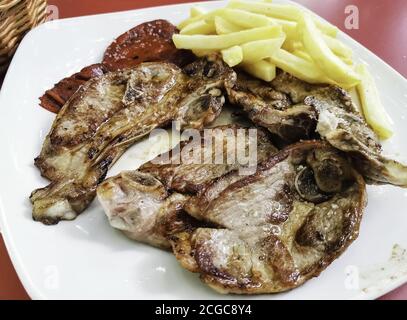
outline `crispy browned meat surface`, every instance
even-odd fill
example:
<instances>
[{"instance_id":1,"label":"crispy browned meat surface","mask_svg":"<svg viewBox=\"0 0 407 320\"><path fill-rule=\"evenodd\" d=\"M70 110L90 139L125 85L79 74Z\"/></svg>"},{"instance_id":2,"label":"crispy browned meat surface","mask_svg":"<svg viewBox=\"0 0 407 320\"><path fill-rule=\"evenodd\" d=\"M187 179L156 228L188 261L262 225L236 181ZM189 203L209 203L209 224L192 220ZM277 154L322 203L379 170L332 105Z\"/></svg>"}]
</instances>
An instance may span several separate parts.
<instances>
[{"instance_id":1,"label":"crispy browned meat surface","mask_svg":"<svg viewBox=\"0 0 407 320\"><path fill-rule=\"evenodd\" d=\"M376 135L368 125L353 103L348 93L339 87L328 85L313 85L300 80L284 72L280 72L276 78L270 84L254 79L243 73L239 74L237 84L228 90L229 100L234 104L240 106L254 123L265 127L285 142L290 143L305 139L321 137L337 149L347 152L352 157L357 168L370 183L387 183L407 187L407 170L406 166L381 155L381 146Z\"/></svg>"},{"instance_id":2,"label":"crispy browned meat surface","mask_svg":"<svg viewBox=\"0 0 407 320\"><path fill-rule=\"evenodd\" d=\"M247 153L251 151L256 153L255 164L267 159L278 150L271 143L266 131L261 129L257 130L256 140L249 140L249 129L234 125L219 126L205 137L211 140L212 144L206 143L202 132L202 139L181 143L179 150L171 152L160 157L161 163L156 159L142 166L139 170L124 172L103 182L97 189L98 198L103 207L111 225L115 228L121 230L130 238L157 246L167 248L171 247L166 237L170 233L179 232L184 229L192 230L191 226L202 226L203 224L182 212L184 207L193 199L192 195L200 194L208 183L215 181L228 172L235 171L240 167L247 167L247 163L238 161L228 164L226 162L227 155L234 154L239 148ZM178 165L173 162L178 159L176 155L189 154L194 150L198 150L200 156L198 160L203 159L205 155L213 161L215 156L215 151L219 150L225 161L225 164L202 164L192 161L192 158L183 157ZM244 132L244 143L227 145L227 137L235 137ZM216 150L215 145L217 137L221 148ZM164 163L166 157L172 164ZM256 150L250 146L255 144ZM237 129L245 130L238 133ZM245 170L239 172L245 174ZM187 227L183 225L187 222Z\"/></svg>"},{"instance_id":3,"label":"crispy browned meat surface","mask_svg":"<svg viewBox=\"0 0 407 320\"><path fill-rule=\"evenodd\" d=\"M133 28L121 35L111 43L105 52L104 57L102 62L84 68L79 72L58 82L53 88L46 91L44 95L40 98L40 105L51 112L57 113L74 93L88 80L94 77L100 76L108 71L115 71L133 67L143 62L164 61L174 63L181 67L193 61L195 56L189 51L176 49L172 41L172 35L178 31L174 25L165 20L154 20L149 22L143 23Z\"/></svg>"},{"instance_id":4,"label":"crispy browned meat surface","mask_svg":"<svg viewBox=\"0 0 407 320\"><path fill-rule=\"evenodd\" d=\"M194 194L201 191L207 183L219 178L225 174L238 168L250 166L248 155L249 155L251 150L256 159L252 159L252 164L256 166L278 150L273 145L268 133L265 130L257 128L246 128L236 125L225 125L211 129L205 139L204 133L201 134L201 139L194 141L182 142L179 147L160 157L162 162L154 160L145 164L139 168L140 172L149 173L163 181L167 188L180 192ZM237 144L238 135L244 132L244 144ZM255 141L250 142L249 137L249 130L255 132ZM174 163L181 157L187 159L179 164ZM197 159L193 159L195 147L199 151L197 155ZM216 150L221 150L221 157L216 159ZM229 145L227 137L232 138ZM239 161L239 157L246 162ZM215 149L219 144L221 148ZM167 161L167 159L173 159L173 161ZM210 143L205 143L210 139Z\"/></svg>"},{"instance_id":5,"label":"crispy browned meat surface","mask_svg":"<svg viewBox=\"0 0 407 320\"><path fill-rule=\"evenodd\" d=\"M309 141L290 146L277 154L262 164L256 174L224 183L223 179L228 179L228 175L213 183L212 188L218 191L198 212L202 220L213 225L212 227L187 228L182 232L174 234L170 237L174 253L184 268L201 274L201 280L217 291L224 293L251 294L281 292L297 287L309 279L317 276L357 238L361 219L366 200L364 180L351 166L344 155L325 143ZM217 189L214 185L221 185Z\"/></svg>"},{"instance_id":6,"label":"crispy browned meat surface","mask_svg":"<svg viewBox=\"0 0 407 320\"><path fill-rule=\"evenodd\" d=\"M270 155L260 165L256 173L248 176L239 175L237 170L227 170L225 166L204 168L204 175L200 170L204 166L196 165L164 165L149 163L137 171L125 172L104 182L98 189L98 196L112 225L121 230L130 238L168 249L168 237L171 243L174 253L184 268L201 274L201 279L217 291L248 294L278 292L288 290L298 286L310 278L318 275L356 239L366 200L363 178L354 171L345 155L322 142L308 141L290 147L272 156L273 150L263 153ZM225 174L219 179L218 168ZM185 215L184 211L188 212L193 218Z\"/></svg>"},{"instance_id":7,"label":"crispy browned meat surface","mask_svg":"<svg viewBox=\"0 0 407 320\"><path fill-rule=\"evenodd\" d=\"M102 183L98 189L98 197L113 227L120 229L130 238L168 249L170 241L174 254L182 266L190 271L200 273L203 281L217 291L225 293L251 294L281 292L297 287L309 279L317 276L357 238L364 207L366 203L366 194L364 180L353 168L345 155L323 142L307 141L289 147L271 156L260 164L255 174L247 176L239 175L237 170L231 170L218 179L216 174L197 193L185 192L191 190L168 179L169 172L162 167L152 170L153 164L148 164L149 172L135 171L125 172ZM202 176L181 163L178 170L172 170L172 176L180 175L187 167L184 179L192 186Z\"/></svg>"},{"instance_id":8,"label":"crispy browned meat surface","mask_svg":"<svg viewBox=\"0 0 407 320\"><path fill-rule=\"evenodd\" d=\"M85 209L94 197L97 185L104 179L108 169L129 146L151 132L154 128L166 126L172 121L179 121L184 128L201 128L215 119L220 113L224 100L223 93L226 83L229 87L235 79L235 73L221 61L216 59L201 59L188 66L183 70L171 63L144 63L134 68L110 73L90 80L77 91L65 105L56 118L45 141L40 156L34 161L44 177L52 181L49 186L34 191L31 196L33 207L33 218L48 224L55 223L62 219L70 220Z\"/></svg>"}]
</instances>

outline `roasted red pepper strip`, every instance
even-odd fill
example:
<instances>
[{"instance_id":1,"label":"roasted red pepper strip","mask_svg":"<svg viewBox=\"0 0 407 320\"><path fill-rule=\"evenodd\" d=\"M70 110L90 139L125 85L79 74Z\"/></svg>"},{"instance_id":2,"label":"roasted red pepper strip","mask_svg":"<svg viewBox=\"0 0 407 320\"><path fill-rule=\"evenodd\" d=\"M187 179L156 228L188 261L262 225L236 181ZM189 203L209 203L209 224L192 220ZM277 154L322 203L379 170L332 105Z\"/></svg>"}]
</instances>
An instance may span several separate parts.
<instances>
[{"instance_id":1,"label":"roasted red pepper strip","mask_svg":"<svg viewBox=\"0 0 407 320\"><path fill-rule=\"evenodd\" d=\"M80 86L91 78L101 75L109 71L113 71L134 66L140 63L150 61L169 61L181 66L193 61L194 55L189 51L176 49L172 41L172 35L178 31L175 26L165 20L156 20L144 23L133 28L120 36L112 42L110 46L106 49L102 63L94 64L84 68L79 72L58 82L52 89L46 91L44 95L40 98L40 105L51 112L58 113L67 100L75 93Z\"/></svg>"}]
</instances>

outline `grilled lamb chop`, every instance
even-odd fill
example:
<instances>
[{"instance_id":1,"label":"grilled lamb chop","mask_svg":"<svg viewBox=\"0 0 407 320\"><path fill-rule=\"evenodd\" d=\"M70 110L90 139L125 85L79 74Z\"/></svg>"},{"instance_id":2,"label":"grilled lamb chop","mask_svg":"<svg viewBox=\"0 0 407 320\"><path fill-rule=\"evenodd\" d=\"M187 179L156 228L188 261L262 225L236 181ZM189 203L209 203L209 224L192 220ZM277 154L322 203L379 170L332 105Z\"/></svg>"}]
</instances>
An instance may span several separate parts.
<instances>
[{"instance_id":1,"label":"grilled lamb chop","mask_svg":"<svg viewBox=\"0 0 407 320\"><path fill-rule=\"evenodd\" d=\"M238 79L234 87L229 88L228 93L229 100L243 109L254 123L265 127L288 144L300 140L320 137L328 142L337 149L347 152L352 157L357 168L370 183L387 183L407 187L407 166L381 156L381 147L376 135L367 124L353 103L347 92L338 87L330 85L321 85L309 84L281 71L270 84L254 79L247 75L242 73L238 75Z\"/></svg>"},{"instance_id":2,"label":"grilled lamb chop","mask_svg":"<svg viewBox=\"0 0 407 320\"><path fill-rule=\"evenodd\" d=\"M261 164L258 171L253 175L234 180L229 179L233 174L227 175L212 184L211 189L216 191L212 198L203 200L207 205L196 208L197 213L203 221L215 225L211 227L182 228L178 222L178 230L184 229L184 231L170 235L174 253L183 267L190 271L200 273L202 281L214 289L222 293L252 294L281 292L297 287L309 279L317 276L357 238L362 214L366 201L365 185L362 177L356 172L343 154L322 142L308 141L288 147Z\"/></svg>"},{"instance_id":3,"label":"grilled lamb chop","mask_svg":"<svg viewBox=\"0 0 407 320\"><path fill-rule=\"evenodd\" d=\"M247 173L238 168L245 167L250 163L233 162L227 164L227 156L234 154L240 149L246 152L255 152L255 165L267 159L278 150L270 142L267 132L257 129L255 141L249 139L249 129L234 125L219 126L201 135L200 141L192 141L181 142L180 148L175 148L170 152L142 166L139 170L124 172L103 182L97 189L98 198L103 207L111 225L115 228L121 230L130 238L156 246L166 248L171 248L167 238L168 234L178 233L184 230L191 230L204 224L183 213L183 209L192 199L192 195L199 194L206 184L215 181L228 172ZM188 158L184 156L179 164L175 163L178 155L189 155L195 150L199 152L199 159ZM228 137L232 136L236 139L241 132L245 141L227 145ZM219 150L224 162L217 164L213 164L217 150ZM206 164L201 160L208 159ZM217 149L216 143L222 147Z\"/></svg>"},{"instance_id":4,"label":"grilled lamb chop","mask_svg":"<svg viewBox=\"0 0 407 320\"><path fill-rule=\"evenodd\" d=\"M98 197L113 227L123 230L130 238L168 249L170 243L176 257L185 269L201 274L201 279L212 288L223 293L251 294L280 292L297 287L309 279L317 276L357 238L359 226L366 201L365 181L353 168L345 155L324 142L308 141L291 146L269 157L260 164L256 173L248 176L239 175L237 170L229 171L218 179L217 172L209 170L216 178L202 186L201 177L193 168L180 165L179 169L171 169L170 180L168 167L159 166L153 170L153 163L146 166L149 172L137 171L125 172L102 183L98 188ZM182 175L187 183L174 183L174 177ZM196 181L199 188L192 187ZM186 192L198 189L197 193Z\"/></svg>"},{"instance_id":5,"label":"grilled lamb chop","mask_svg":"<svg viewBox=\"0 0 407 320\"><path fill-rule=\"evenodd\" d=\"M148 134L155 128L165 126L174 121L179 121L182 127L193 128L201 128L215 119L219 114L224 102L223 91L226 84L230 86L235 80L236 74L221 61L216 59L201 59L187 66L183 70L170 63L144 63L134 68L110 73L91 79L72 96L57 116L45 141L40 155L35 161L43 176L51 180L51 184L43 189L34 190L30 198L33 204L33 218L47 224L53 224L61 220L71 220L86 208L95 195L96 187L104 178L108 169L128 147Z\"/></svg>"},{"instance_id":6,"label":"grilled lamb chop","mask_svg":"<svg viewBox=\"0 0 407 320\"><path fill-rule=\"evenodd\" d=\"M237 125L223 125L201 132L199 140L181 142L179 147L175 148L166 154L159 156L160 160L155 159L141 166L138 171L151 174L162 181L168 189L184 193L195 194L202 190L206 184L220 177L229 172L239 169L239 173L244 175L250 173L250 164L254 167L259 163L278 151L271 142L268 132L263 129L257 128L247 128ZM254 132L253 140L250 139L250 131ZM197 153L197 159L193 158L193 152ZM216 159L216 151L221 156ZM179 157L181 159L180 164L176 163ZM239 157L239 153L246 155L243 157ZM249 159L250 154L255 158Z\"/></svg>"}]
</instances>

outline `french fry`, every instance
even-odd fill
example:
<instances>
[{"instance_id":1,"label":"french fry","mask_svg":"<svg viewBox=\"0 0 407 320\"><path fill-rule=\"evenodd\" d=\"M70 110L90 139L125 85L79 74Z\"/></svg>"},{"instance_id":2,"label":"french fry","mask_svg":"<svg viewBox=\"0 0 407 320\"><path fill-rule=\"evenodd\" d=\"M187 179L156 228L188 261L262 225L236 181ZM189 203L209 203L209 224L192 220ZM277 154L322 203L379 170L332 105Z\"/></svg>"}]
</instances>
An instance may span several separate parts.
<instances>
[{"instance_id":1,"label":"french fry","mask_svg":"<svg viewBox=\"0 0 407 320\"><path fill-rule=\"evenodd\" d=\"M294 40L289 40L287 39L284 43L282 47L286 50L290 52L292 52L296 50L303 50L304 48L302 41Z\"/></svg>"},{"instance_id":2,"label":"french fry","mask_svg":"<svg viewBox=\"0 0 407 320\"><path fill-rule=\"evenodd\" d=\"M197 6L193 6L192 8L191 6L190 12L190 16L191 18L201 16L207 13L205 9L202 8Z\"/></svg>"},{"instance_id":3,"label":"french fry","mask_svg":"<svg viewBox=\"0 0 407 320\"><path fill-rule=\"evenodd\" d=\"M340 57L341 60L345 63L350 66L353 66L353 62L352 58Z\"/></svg>"},{"instance_id":4,"label":"french fry","mask_svg":"<svg viewBox=\"0 0 407 320\"><path fill-rule=\"evenodd\" d=\"M191 17L185 20L178 24L177 28L180 30L181 30L191 23L196 22L200 20L210 21L214 20L214 17L220 13L225 9L221 8L220 9L216 9L212 11L206 13L202 15Z\"/></svg>"},{"instance_id":5,"label":"french fry","mask_svg":"<svg viewBox=\"0 0 407 320\"><path fill-rule=\"evenodd\" d=\"M303 42L306 49L318 66L328 74L331 79L338 83L344 84L346 86L350 87L355 85L359 82L360 78L358 74L331 51L325 42L321 32L318 29L309 14L304 14L301 24L303 35Z\"/></svg>"},{"instance_id":6,"label":"french fry","mask_svg":"<svg viewBox=\"0 0 407 320\"><path fill-rule=\"evenodd\" d=\"M283 49L278 49L269 59L271 62L281 69L289 73L302 80L312 83L330 83L330 82L321 70L316 66L314 62L299 57Z\"/></svg>"},{"instance_id":7,"label":"french fry","mask_svg":"<svg viewBox=\"0 0 407 320\"><path fill-rule=\"evenodd\" d=\"M231 67L235 66L242 62L243 58L243 52L241 47L239 46L236 46L229 48L221 51L224 62L228 64Z\"/></svg>"},{"instance_id":8,"label":"french fry","mask_svg":"<svg viewBox=\"0 0 407 320\"><path fill-rule=\"evenodd\" d=\"M230 22L219 16L215 16L214 21L216 32L218 34L227 34L240 31L243 29L241 27L235 24Z\"/></svg>"},{"instance_id":9,"label":"french fry","mask_svg":"<svg viewBox=\"0 0 407 320\"><path fill-rule=\"evenodd\" d=\"M243 62L248 64L252 64L258 61L271 57L276 50L280 49L285 39L284 36L280 38L254 41L252 42L248 42L242 45L241 46L243 57Z\"/></svg>"},{"instance_id":10,"label":"french fry","mask_svg":"<svg viewBox=\"0 0 407 320\"><path fill-rule=\"evenodd\" d=\"M300 21L302 17L302 9L293 5L277 4L265 2L256 2L245 0L231 0L227 6L227 7L249 11L254 13L263 14L268 16L284 20L295 21ZM312 14L312 18L316 24L319 29L324 33L331 36L335 37L337 33L338 29L333 25L323 21L317 16L314 14Z\"/></svg>"},{"instance_id":11,"label":"french fry","mask_svg":"<svg viewBox=\"0 0 407 320\"><path fill-rule=\"evenodd\" d=\"M322 21L319 17L312 13L313 19L314 22L319 30L323 33L334 38L336 37L338 32L338 28L335 26L327 22Z\"/></svg>"},{"instance_id":12,"label":"french fry","mask_svg":"<svg viewBox=\"0 0 407 320\"><path fill-rule=\"evenodd\" d=\"M207 12L198 7L192 7L190 11L190 17L179 24L180 34L173 35L173 41L177 48L184 49L190 49L198 56L204 56L220 51L224 60L230 67L240 65L248 72L262 79L272 79L275 75L275 68L278 67L303 80L313 83L327 83L336 84L346 88L351 88L358 84L361 76L353 69L352 50L335 37L338 31L336 27L322 20L316 15L293 5L275 4L270 0L259 0L255 1L241 0L230 0L226 7Z\"/></svg>"},{"instance_id":13,"label":"french fry","mask_svg":"<svg viewBox=\"0 0 407 320\"><path fill-rule=\"evenodd\" d=\"M321 20L321 18L312 12L310 10L311 16L312 14L313 19L317 26L323 33L327 35L335 38L336 37L338 32L338 28L330 23L325 21ZM272 3L273 0L263 0L263 2L268 3Z\"/></svg>"},{"instance_id":14,"label":"french fry","mask_svg":"<svg viewBox=\"0 0 407 320\"><path fill-rule=\"evenodd\" d=\"M282 37L284 34L280 26L270 26L266 27L256 28L222 35L193 35L173 34L173 41L176 47L180 49L212 50L221 50L252 41L268 39Z\"/></svg>"},{"instance_id":15,"label":"french fry","mask_svg":"<svg viewBox=\"0 0 407 320\"><path fill-rule=\"evenodd\" d=\"M199 20L188 25L180 31L180 34L192 35L199 34L207 35L209 34L213 34L217 31L215 27L214 22L207 22L204 20Z\"/></svg>"},{"instance_id":16,"label":"french fry","mask_svg":"<svg viewBox=\"0 0 407 320\"><path fill-rule=\"evenodd\" d=\"M243 23L236 23L238 19L233 19L230 14L226 19L220 16L215 16L215 25L217 34L225 34L233 32L236 32L248 27L248 20L243 20L242 19ZM296 40L300 40L300 36L297 30L297 23L295 22L281 19L271 18L267 18L270 25L274 24L281 25L282 29L286 34L288 39ZM258 23L259 26L262 23Z\"/></svg>"},{"instance_id":17,"label":"french fry","mask_svg":"<svg viewBox=\"0 0 407 320\"><path fill-rule=\"evenodd\" d=\"M360 75L361 79L360 83L357 86L357 90L359 94L360 99L364 116L367 122L379 136L380 138L385 139L390 138L393 134L392 126L392 122L389 116L386 112L380 100L379 93L374 80L372 76L367 69L365 65L361 64L356 67L356 72Z\"/></svg>"},{"instance_id":18,"label":"french fry","mask_svg":"<svg viewBox=\"0 0 407 320\"><path fill-rule=\"evenodd\" d=\"M311 56L306 52L304 47L302 41L294 40L286 40L283 44L282 48L302 58L307 57L308 61L310 59L312 60ZM340 47L335 44L333 46L331 42L331 47L336 46L337 46L336 54L335 52L334 52L343 62L349 65L353 65L352 56L352 51L346 53L346 49L342 51L341 47ZM344 54L348 55L347 57L343 56ZM338 53L342 53L342 55L338 55ZM335 41L339 42L338 40L334 39ZM324 38L325 40L325 35Z\"/></svg>"},{"instance_id":19,"label":"french fry","mask_svg":"<svg viewBox=\"0 0 407 320\"><path fill-rule=\"evenodd\" d=\"M281 25L281 26L283 30L286 34L287 39L292 40L300 40L301 36L297 28L297 22L287 20L283 19L274 18L270 17L269 19L276 24Z\"/></svg>"},{"instance_id":20,"label":"french fry","mask_svg":"<svg viewBox=\"0 0 407 320\"><path fill-rule=\"evenodd\" d=\"M292 54L298 57L308 61L313 62L312 58L308 53L301 49L297 49L293 51Z\"/></svg>"},{"instance_id":21,"label":"french fry","mask_svg":"<svg viewBox=\"0 0 407 320\"><path fill-rule=\"evenodd\" d=\"M287 39L283 44L282 48L302 58L307 57L307 58L312 60L311 56L306 52L304 47L302 41L295 40L291 40ZM336 53L337 51L336 55L344 62L349 65L353 65L352 56L352 52L350 48L346 47L347 49L342 50L340 46L343 44L337 45L332 42L331 45L331 50L333 50L333 45L337 46ZM329 37L324 35L324 39ZM333 39L337 42L339 42L339 40ZM348 55L347 57L343 56L344 54ZM350 51L348 52L345 50L349 49ZM342 53L342 55L337 55L339 54L337 53ZM327 44L329 46L328 41Z\"/></svg>"},{"instance_id":22,"label":"french fry","mask_svg":"<svg viewBox=\"0 0 407 320\"><path fill-rule=\"evenodd\" d=\"M323 38L327 45L337 56L347 58L352 58L353 54L352 50L340 41L332 37L327 35L323 35Z\"/></svg>"},{"instance_id":23,"label":"french fry","mask_svg":"<svg viewBox=\"0 0 407 320\"><path fill-rule=\"evenodd\" d=\"M273 21L269 18L264 15L254 13L242 10L236 9L226 9L220 13L219 16L229 21L230 22L240 26L244 28L255 28L267 26L274 25Z\"/></svg>"},{"instance_id":24,"label":"french fry","mask_svg":"<svg viewBox=\"0 0 407 320\"><path fill-rule=\"evenodd\" d=\"M301 18L301 13L299 8L291 5L279 4L268 3L262 2L256 2L244 0L230 0L227 6L229 8L239 9L261 14L281 19L296 21Z\"/></svg>"},{"instance_id":25,"label":"french fry","mask_svg":"<svg viewBox=\"0 0 407 320\"><path fill-rule=\"evenodd\" d=\"M242 67L245 71L255 77L263 80L269 82L273 80L275 78L276 74L276 66L269 62L264 60L262 60L251 64L243 64Z\"/></svg>"}]
</instances>

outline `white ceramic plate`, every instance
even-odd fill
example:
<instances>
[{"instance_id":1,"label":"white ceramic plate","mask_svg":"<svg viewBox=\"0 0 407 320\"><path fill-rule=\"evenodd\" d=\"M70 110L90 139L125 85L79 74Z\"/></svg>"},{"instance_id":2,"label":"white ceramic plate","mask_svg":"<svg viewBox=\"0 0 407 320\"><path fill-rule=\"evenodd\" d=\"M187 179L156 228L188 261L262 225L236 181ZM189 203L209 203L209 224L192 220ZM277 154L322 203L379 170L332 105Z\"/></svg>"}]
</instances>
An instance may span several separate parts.
<instances>
[{"instance_id":1,"label":"white ceramic plate","mask_svg":"<svg viewBox=\"0 0 407 320\"><path fill-rule=\"evenodd\" d=\"M1 162L0 205L2 232L13 263L24 286L32 298L71 299L97 298L110 299L182 299L237 298L217 294L201 283L197 276L182 269L171 254L127 239L120 233L110 227L97 201L74 221L61 223L50 227L31 221L31 207L28 197L32 190L47 184L33 164L33 159L39 153L43 140L51 125L54 115L38 106L38 97L60 79L77 71L87 65L100 61L105 48L118 35L141 22L161 18L167 19L175 23L187 17L191 3L117 13L61 20L44 24L27 34L15 55L3 85L0 98L0 142ZM407 190L388 186L368 187L369 202L357 241L319 277L308 282L304 286L284 294L249 297L244 298L293 299L376 298L407 281L406 258L402 250L395 250L397 259L389 260L394 244L407 248L406 216ZM385 144L385 152L407 159L407 121L407 81L380 59L346 35L340 34L341 38L353 49L357 58L361 58L368 63L378 82L384 104L394 120L395 136ZM143 161L138 151L151 147L144 142L126 154L109 174L114 174L125 168L133 169ZM209 9L221 6L223 2L207 2L201 4Z\"/></svg>"}]
</instances>

